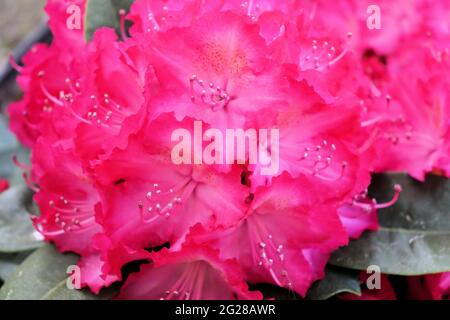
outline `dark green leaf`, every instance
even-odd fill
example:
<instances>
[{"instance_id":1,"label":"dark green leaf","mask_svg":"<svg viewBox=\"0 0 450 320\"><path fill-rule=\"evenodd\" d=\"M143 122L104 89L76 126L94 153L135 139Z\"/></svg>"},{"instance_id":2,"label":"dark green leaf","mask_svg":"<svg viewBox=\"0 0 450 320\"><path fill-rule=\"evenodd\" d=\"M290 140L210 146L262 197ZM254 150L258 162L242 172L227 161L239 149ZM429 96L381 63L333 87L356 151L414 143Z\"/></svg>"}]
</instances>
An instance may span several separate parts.
<instances>
[{"instance_id":1,"label":"dark green leaf","mask_svg":"<svg viewBox=\"0 0 450 320\"><path fill-rule=\"evenodd\" d=\"M50 292L54 288L67 278L67 267L76 263L78 258L76 255L68 254L64 255L60 253L51 245L46 245L37 250L26 259L17 269L0 290L0 299L27 300L31 300L40 299Z\"/></svg>"},{"instance_id":2,"label":"dark green leaf","mask_svg":"<svg viewBox=\"0 0 450 320\"><path fill-rule=\"evenodd\" d=\"M359 240L351 242L349 246L341 249L333 254L330 263L342 267L364 270L370 265L378 265L383 273L398 275L417 275L450 271L450 180L445 178L432 175L427 175L425 183L419 182L403 174L385 174L374 176L370 191L371 196L382 202L392 197L393 185L397 183L401 185L403 190L397 203L392 207L379 211L381 229L377 232L366 233Z\"/></svg>"},{"instance_id":3,"label":"dark green leaf","mask_svg":"<svg viewBox=\"0 0 450 320\"><path fill-rule=\"evenodd\" d=\"M52 289L41 298L41 300L106 300L110 299L117 294L118 290L115 286L108 288L104 289L99 295L95 295L87 289L77 290L69 289L67 286L67 281L63 279L57 286Z\"/></svg>"},{"instance_id":4,"label":"dark green leaf","mask_svg":"<svg viewBox=\"0 0 450 320\"><path fill-rule=\"evenodd\" d=\"M21 252L19 253L14 253L10 254L0 253L0 279L4 281L8 279L10 276L25 259L29 256L30 252Z\"/></svg>"},{"instance_id":5,"label":"dark green leaf","mask_svg":"<svg viewBox=\"0 0 450 320\"><path fill-rule=\"evenodd\" d=\"M87 5L85 24L85 39L90 40L97 29L104 26L109 27L115 28L117 33L120 34L120 25L119 10L123 9L128 11L130 7L134 0L88 0Z\"/></svg>"},{"instance_id":6,"label":"dark green leaf","mask_svg":"<svg viewBox=\"0 0 450 320\"><path fill-rule=\"evenodd\" d=\"M8 278L5 284L0 290L0 299L25 300L36 300L40 299L45 300L102 300L109 299L115 295L118 289L114 286L103 290L99 295L95 295L87 289L77 290L67 288L68 276L67 271L69 266L76 264L78 257L73 254L61 254L52 245L45 245L33 253L20 265L16 269Z\"/></svg>"},{"instance_id":7,"label":"dark green leaf","mask_svg":"<svg viewBox=\"0 0 450 320\"><path fill-rule=\"evenodd\" d=\"M329 266L326 270L326 274L325 278L315 283L308 292L307 298L313 300L325 300L330 298L340 293L345 293L343 292L351 293L357 295L361 295L360 282L359 284L358 276L359 272L346 269L338 268Z\"/></svg>"},{"instance_id":8,"label":"dark green leaf","mask_svg":"<svg viewBox=\"0 0 450 320\"><path fill-rule=\"evenodd\" d=\"M31 192L24 186L14 186L0 194L0 252L8 253L31 250L40 247L42 244L42 236L33 228L31 221L30 216L26 209L26 205L31 201Z\"/></svg>"},{"instance_id":9,"label":"dark green leaf","mask_svg":"<svg viewBox=\"0 0 450 320\"><path fill-rule=\"evenodd\" d=\"M42 297L41 300L97 300L96 296L87 290L75 290L67 288L67 279L63 279L58 285L53 288Z\"/></svg>"},{"instance_id":10,"label":"dark green leaf","mask_svg":"<svg viewBox=\"0 0 450 320\"><path fill-rule=\"evenodd\" d=\"M19 148L18 143L12 133L8 130L6 122L0 114L0 177L7 178L11 178L12 173L15 169L13 164L11 160L13 154L16 153L18 148Z\"/></svg>"}]
</instances>

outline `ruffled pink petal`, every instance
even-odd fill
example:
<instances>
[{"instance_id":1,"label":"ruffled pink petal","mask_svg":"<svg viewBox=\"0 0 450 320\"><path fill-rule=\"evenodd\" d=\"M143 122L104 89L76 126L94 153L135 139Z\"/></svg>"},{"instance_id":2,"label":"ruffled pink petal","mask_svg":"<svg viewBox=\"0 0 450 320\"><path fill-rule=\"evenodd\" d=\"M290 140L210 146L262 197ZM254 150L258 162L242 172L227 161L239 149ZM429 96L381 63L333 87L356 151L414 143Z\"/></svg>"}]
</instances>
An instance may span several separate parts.
<instances>
[{"instance_id":1,"label":"ruffled pink petal","mask_svg":"<svg viewBox=\"0 0 450 320\"><path fill-rule=\"evenodd\" d=\"M77 265L80 267L81 283L81 287L88 286L96 294L98 294L102 288L110 286L113 283L121 279L116 276L108 275L104 276L102 272L102 268L104 263L102 262L100 253L91 252L93 253L84 255L79 261Z\"/></svg>"},{"instance_id":2,"label":"ruffled pink petal","mask_svg":"<svg viewBox=\"0 0 450 320\"><path fill-rule=\"evenodd\" d=\"M207 246L198 246L186 244L179 252L171 252L165 249L158 253L152 255L152 263L142 266L140 272L131 275L123 286L118 299L126 300L130 299L141 300L232 300L261 299L262 295L258 292L249 290L237 263L233 260L223 260L219 258L218 252Z\"/></svg>"},{"instance_id":3,"label":"ruffled pink petal","mask_svg":"<svg viewBox=\"0 0 450 320\"><path fill-rule=\"evenodd\" d=\"M325 260L318 256L316 260L312 250L317 250L326 255L338 247L347 243L348 239L336 213L336 209L328 205L315 203L314 194L302 188L305 180L289 178L286 174L275 179L271 188L261 188L249 199L251 203L246 216L237 226L226 229L222 228L206 232L198 225L193 232L195 240L200 242L205 241L219 249L223 258L235 258L241 263L248 281L255 283L266 282L291 289L303 296L314 280L321 276ZM310 265L317 261L318 265Z\"/></svg>"},{"instance_id":4,"label":"ruffled pink petal","mask_svg":"<svg viewBox=\"0 0 450 320\"><path fill-rule=\"evenodd\" d=\"M39 189L34 198L39 206L41 214L32 220L38 231L44 235L46 240L54 242L61 251L71 251L82 254L89 246L93 236L102 229L95 221L95 207L100 199L98 193L91 180L82 169L80 162L71 151L65 151L59 148L46 147L43 141L39 149L39 153L35 152L32 157L36 170L40 164L40 170L33 175L37 178Z\"/></svg>"}]
</instances>

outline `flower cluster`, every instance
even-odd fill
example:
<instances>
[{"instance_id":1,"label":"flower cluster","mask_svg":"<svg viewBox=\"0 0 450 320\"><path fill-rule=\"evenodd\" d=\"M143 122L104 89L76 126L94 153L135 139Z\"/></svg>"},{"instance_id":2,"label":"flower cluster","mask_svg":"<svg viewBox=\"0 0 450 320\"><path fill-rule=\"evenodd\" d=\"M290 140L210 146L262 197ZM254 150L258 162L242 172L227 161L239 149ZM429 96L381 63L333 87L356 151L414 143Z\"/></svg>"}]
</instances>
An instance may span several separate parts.
<instances>
[{"instance_id":1,"label":"flower cluster","mask_svg":"<svg viewBox=\"0 0 450 320\"><path fill-rule=\"evenodd\" d=\"M139 271L128 276L118 298L127 299L262 299L261 293L249 289L248 284L270 283L304 296L313 282L323 277L330 253L365 231L378 229L376 209L389 204L378 204L367 195L371 172L404 171L422 181L427 172L450 176L450 56L450 22L439 15L450 10L441 1L417 0L402 4L379 0L383 16L382 29L368 29L366 9L372 1L240 0L135 0L128 13L120 9L122 35L109 28L99 28L88 42L84 37L84 25L79 31L66 28L67 6L76 4L85 12L85 0L49 0L46 8L54 38L52 45L37 45L24 57L18 81L25 94L22 100L10 106L11 128L23 143L32 149L32 169L26 176L42 214L33 219L36 229L61 250L79 253L82 284L95 292L122 279L123 266L134 261L143 262ZM222 132L228 129L279 129L279 171L269 176L262 174L260 165L236 157L233 164L174 164L171 157L173 131L182 128L192 133L195 120ZM275 152L268 141L263 143L266 153ZM393 186L394 201L401 187ZM125 31L126 19L132 26Z\"/></svg>"}]
</instances>

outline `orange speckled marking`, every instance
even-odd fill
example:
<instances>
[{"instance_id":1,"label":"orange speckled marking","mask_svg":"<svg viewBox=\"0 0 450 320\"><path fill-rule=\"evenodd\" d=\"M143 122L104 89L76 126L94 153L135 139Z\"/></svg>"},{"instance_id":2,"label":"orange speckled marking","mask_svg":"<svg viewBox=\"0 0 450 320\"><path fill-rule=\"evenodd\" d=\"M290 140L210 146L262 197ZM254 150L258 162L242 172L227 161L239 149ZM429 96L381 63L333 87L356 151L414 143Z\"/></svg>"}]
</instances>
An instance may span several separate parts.
<instances>
[{"instance_id":1,"label":"orange speckled marking","mask_svg":"<svg viewBox=\"0 0 450 320\"><path fill-rule=\"evenodd\" d=\"M245 53L240 50L232 48L228 48L222 44L214 42L207 42L198 48L198 54L197 61L202 69L208 72L213 72L219 74L241 75L247 67L247 59Z\"/></svg>"}]
</instances>

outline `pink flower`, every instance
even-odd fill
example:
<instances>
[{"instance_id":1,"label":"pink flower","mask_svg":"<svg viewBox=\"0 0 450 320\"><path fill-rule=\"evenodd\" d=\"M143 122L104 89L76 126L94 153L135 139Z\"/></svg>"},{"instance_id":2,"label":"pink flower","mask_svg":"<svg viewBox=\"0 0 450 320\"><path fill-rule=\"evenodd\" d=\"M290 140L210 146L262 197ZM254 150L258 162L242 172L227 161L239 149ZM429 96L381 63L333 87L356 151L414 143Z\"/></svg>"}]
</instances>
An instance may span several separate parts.
<instances>
[{"instance_id":1,"label":"pink flower","mask_svg":"<svg viewBox=\"0 0 450 320\"><path fill-rule=\"evenodd\" d=\"M233 260L221 260L217 251L207 246L202 246L186 243L180 251L172 252L166 249L151 255L151 264L144 264L139 272L131 275L123 286L118 299L153 300L230 300L261 299L262 295L256 291L249 291L237 262Z\"/></svg>"},{"instance_id":2,"label":"pink flower","mask_svg":"<svg viewBox=\"0 0 450 320\"><path fill-rule=\"evenodd\" d=\"M171 135L174 129L179 128L193 129L193 120L188 118L178 123L173 114L164 114L130 137L128 145L124 150L116 149L109 158L95 168L95 175L100 185L102 202L101 208L97 215L97 219L104 228L106 237L110 240L105 252L117 250L122 251L123 263L127 262L127 248L140 249L159 246L169 241L174 246L182 243L190 228L198 223L208 224L212 222L226 226L233 226L244 214L245 200L248 195L248 188L240 184L241 172L238 167L233 167L227 174L216 171L213 166L201 165L174 165L171 160L171 148L175 143L171 141ZM106 263L112 263L111 269L120 270L121 265L117 265L113 258L105 258Z\"/></svg>"},{"instance_id":3,"label":"pink flower","mask_svg":"<svg viewBox=\"0 0 450 320\"><path fill-rule=\"evenodd\" d=\"M384 209L396 203L402 189L400 185L395 185L394 188L395 193L392 199L385 203L378 204L376 200L368 197L368 191L366 190L359 194L355 195L350 203L345 203L339 207L338 211L341 221L348 233L349 237L357 240L365 230L377 231L379 228L377 213L377 209Z\"/></svg>"},{"instance_id":4,"label":"pink flower","mask_svg":"<svg viewBox=\"0 0 450 320\"><path fill-rule=\"evenodd\" d=\"M221 257L225 259L234 258L239 261L245 273L246 279L252 283L270 283L293 290L303 296L312 282L323 276L323 270L325 259L314 259L314 249L325 256L338 247L347 243L348 239L336 213L336 208L331 204L317 203L315 191L306 189L307 181L301 178L294 180L285 174L273 180L272 188L259 188L249 199L249 207L244 218L233 227L203 230L198 226L193 230L193 238L197 241L210 243L214 247L219 249Z\"/></svg>"},{"instance_id":5,"label":"pink flower","mask_svg":"<svg viewBox=\"0 0 450 320\"><path fill-rule=\"evenodd\" d=\"M0 177L0 193L8 189L9 188L9 184L8 180L6 180Z\"/></svg>"},{"instance_id":6,"label":"pink flower","mask_svg":"<svg viewBox=\"0 0 450 320\"><path fill-rule=\"evenodd\" d=\"M422 11L420 8L422 0L412 0L404 2L400 5L388 0L377 1L377 3L370 1L360 1L356 0L357 10L363 14L362 20L363 26L360 28L361 32L361 43L366 48L372 48L382 53L390 53L399 49L405 38L421 31L421 24L423 20ZM369 29L366 25L366 17L370 16L365 12L369 6L375 4L380 8L381 24L380 29Z\"/></svg>"},{"instance_id":7,"label":"pink flower","mask_svg":"<svg viewBox=\"0 0 450 320\"><path fill-rule=\"evenodd\" d=\"M430 33L436 37L448 37L450 30L450 23L447 17L447 15L450 10L450 4L446 1L441 1L423 0L420 9L423 14L422 24L424 24L423 29Z\"/></svg>"},{"instance_id":8,"label":"pink flower","mask_svg":"<svg viewBox=\"0 0 450 320\"><path fill-rule=\"evenodd\" d=\"M424 300L441 300L448 299L450 294L450 275L449 271L444 273L432 274L420 276L416 276L408 277L408 295L411 299Z\"/></svg>"},{"instance_id":9,"label":"pink flower","mask_svg":"<svg viewBox=\"0 0 450 320\"><path fill-rule=\"evenodd\" d=\"M89 252L85 252L78 262L77 266L80 267L81 272L80 273L81 278L80 283L81 287L85 287L87 286L96 294L98 294L102 288L110 286L113 283L120 280L119 276L111 274L107 274L103 272L104 264L102 257L101 250L94 248L90 248Z\"/></svg>"},{"instance_id":10,"label":"pink flower","mask_svg":"<svg viewBox=\"0 0 450 320\"><path fill-rule=\"evenodd\" d=\"M122 243L113 242L105 233L97 233L92 239L91 246L87 252L79 260L78 265L81 269L81 285L89 287L94 293L98 294L103 287L107 287L113 283L122 279L122 267L130 262L143 260L149 258L149 252L141 248L133 248Z\"/></svg>"},{"instance_id":11,"label":"pink flower","mask_svg":"<svg viewBox=\"0 0 450 320\"><path fill-rule=\"evenodd\" d=\"M445 51L439 51L438 57L433 49L422 45L413 48L417 54L413 58L407 53L388 63L390 78L395 77L395 82L389 83L383 81L380 88L373 87L367 97L361 100L361 105L363 109L363 126L369 129L376 138L374 148L380 154L374 164L376 171L408 171L410 175L420 180L424 179L425 173L438 169L443 170L444 174L448 175L448 160L449 108L450 104L448 94L449 85L448 81L442 81L444 74L448 73L450 61ZM419 64L412 62L418 59L423 62Z\"/></svg>"},{"instance_id":12,"label":"pink flower","mask_svg":"<svg viewBox=\"0 0 450 320\"><path fill-rule=\"evenodd\" d=\"M66 11L69 5L76 5L80 10L80 20L83 21L84 14L85 0L67 0L61 1L49 0L46 7L46 11L49 16L49 26L54 35L55 39L50 46L42 44L35 45L23 59L23 67L15 66L21 72L17 80L19 85L25 94L21 101L11 104L8 109L11 118L10 127L25 146L32 147L44 129L43 126L54 128L57 124L53 117L61 117L61 111L57 109L61 104L61 100L68 98L66 94L73 91L73 86L77 87L80 84L65 82L74 76L72 67L84 45L83 26L78 30L69 30L66 25L68 15Z\"/></svg>"},{"instance_id":13,"label":"pink flower","mask_svg":"<svg viewBox=\"0 0 450 320\"><path fill-rule=\"evenodd\" d=\"M19 85L25 94L21 101L11 104L8 110L11 118L10 127L24 145L32 147L43 131L43 123L49 121L52 126L57 124L52 119L52 115L59 112L58 107L60 104L59 100L55 98L60 96L61 91L66 89L65 79L69 74L69 66L73 60L62 59L59 49L39 44L32 48L32 50L23 58L24 66L20 68L20 74L17 80Z\"/></svg>"},{"instance_id":14,"label":"pink flower","mask_svg":"<svg viewBox=\"0 0 450 320\"><path fill-rule=\"evenodd\" d=\"M80 90L74 94L73 100L67 106L79 121L74 133L74 141L76 152L85 160L94 160L100 157L106 158L115 147L125 146L129 135L138 130L144 119L146 111L144 107L144 88L145 82L133 61L128 58L127 51L133 50L132 44L125 48L121 47L113 30L104 28L98 30L86 48L83 62L86 69L91 71L80 82Z\"/></svg>"},{"instance_id":15,"label":"pink flower","mask_svg":"<svg viewBox=\"0 0 450 320\"><path fill-rule=\"evenodd\" d=\"M382 274L380 279L380 288L376 288L370 289L365 286L365 283L368 277L368 275L363 271L360 276L360 280L362 288L362 294L359 296L354 294L348 293L340 294L338 299L347 300L397 300L397 297L391 282L387 275Z\"/></svg>"},{"instance_id":16,"label":"pink flower","mask_svg":"<svg viewBox=\"0 0 450 320\"><path fill-rule=\"evenodd\" d=\"M187 27L191 25L196 17L211 3L215 2L219 3L221 1L209 1L206 5L199 0L185 0L181 1L171 0L159 0L155 1L149 0L136 0L132 5L129 13L127 17L133 24L130 29L130 32L133 36L146 33L151 34L162 31L166 31L176 27Z\"/></svg>"},{"instance_id":17,"label":"pink flower","mask_svg":"<svg viewBox=\"0 0 450 320\"><path fill-rule=\"evenodd\" d=\"M448 299L450 294L450 271L445 273L429 275L425 276L425 281L428 287L433 298L434 299Z\"/></svg>"},{"instance_id":18,"label":"pink flower","mask_svg":"<svg viewBox=\"0 0 450 320\"><path fill-rule=\"evenodd\" d=\"M338 213L340 217L342 223L347 231L348 235L353 239L357 239L361 236L363 232L368 230L373 231L377 231L379 228L377 213L378 210L372 209L369 202L366 207L362 207L357 205L344 204L338 209Z\"/></svg>"},{"instance_id":19,"label":"pink flower","mask_svg":"<svg viewBox=\"0 0 450 320\"><path fill-rule=\"evenodd\" d=\"M402 291L406 298L416 300L438 300L447 299L450 292L450 280L449 273L437 273L439 274L434 274L418 276L412 276L404 277L405 285L406 283L405 292ZM380 288L368 289L364 284L367 279L368 275L362 272L360 277L362 289L362 295L358 296L353 294L343 294L339 295L339 299L350 300L397 300L397 295L394 290L393 283L387 275L382 274L381 277Z\"/></svg>"},{"instance_id":20,"label":"pink flower","mask_svg":"<svg viewBox=\"0 0 450 320\"><path fill-rule=\"evenodd\" d=\"M396 185L393 200L379 205L367 195L371 172L402 171L422 180L429 171L450 177L449 80L448 23L439 21L446 6L426 0L413 0L400 6L381 0L383 32L366 27L368 1L327 2L258 0L249 1L221 0L135 0L128 14L120 13L123 25L125 17L133 23L128 34L122 30L122 42L110 28L101 28L86 42L83 18L79 29L67 28L68 7L79 8L84 19L86 0L49 0L46 8L54 38L52 45L37 45L24 57L18 82L25 94L22 100L10 106L11 128L22 142L32 149L32 168L24 174L42 214L32 219L36 229L61 250L80 253L81 283L96 292L122 279L123 267L130 262L148 261L125 281L119 299L260 299L261 293L248 291L247 284L269 283L305 295L311 284L322 277L330 254L367 230L378 230L377 211L395 202L401 189ZM213 151L219 163L206 164L203 155L215 136L202 134L210 129L224 137L227 129L270 131L267 144L261 134L256 136L259 162L249 149L232 157L233 163L226 163L227 148ZM427 277L426 286L433 298L448 294L446 274ZM388 277L382 276L383 291L363 293L362 298L396 298ZM268 175L260 154L270 155L277 168Z\"/></svg>"},{"instance_id":21,"label":"pink flower","mask_svg":"<svg viewBox=\"0 0 450 320\"><path fill-rule=\"evenodd\" d=\"M71 150L64 150L60 147L49 147L44 140L40 140L35 146L33 156L34 179L39 186L34 199L39 206L41 214L33 218L33 222L37 230L42 233L47 241L53 241L61 251L72 251L78 253L84 253L90 246L93 235L102 230L96 221L94 208L99 202L99 195L91 179L83 169L80 161Z\"/></svg>"},{"instance_id":22,"label":"pink flower","mask_svg":"<svg viewBox=\"0 0 450 320\"><path fill-rule=\"evenodd\" d=\"M411 0L403 2L400 4L387 0L372 1L360 0L349 0L336 3L325 1L321 1L314 3L314 9L309 11L313 16L309 19L317 26L323 28L329 28L328 33L335 31L342 33L352 32L355 40L351 46L361 53L368 49L373 49L384 54L389 54L397 50L401 49L402 40L412 35L422 31L422 24L426 21L424 17L427 9L433 1L423 0ZM380 28L372 28L371 23L377 18L379 18L380 24ZM380 11L374 11L373 6L377 6Z\"/></svg>"},{"instance_id":23,"label":"pink flower","mask_svg":"<svg viewBox=\"0 0 450 320\"><path fill-rule=\"evenodd\" d=\"M355 54L350 51L353 34L347 31L336 35L332 31L313 30L300 30L299 34L292 40L299 44L294 47L295 55L298 57L296 63L298 67L298 79L305 79L327 103L342 103L352 98L352 93L351 88L355 86L359 81L357 71L358 66Z\"/></svg>"},{"instance_id":24,"label":"pink flower","mask_svg":"<svg viewBox=\"0 0 450 320\"><path fill-rule=\"evenodd\" d=\"M53 45L57 46L62 52L60 53L64 56L64 52L71 51L81 50L85 44L84 33L84 19L86 8L87 0L48 0L45 9L46 12L49 17L48 25L54 37ZM75 22L77 19L80 23L79 26L75 24L69 28L68 26L68 22ZM70 16L78 13L80 14L79 18L74 16L74 21L69 20ZM77 10L68 10L74 8Z\"/></svg>"},{"instance_id":25,"label":"pink flower","mask_svg":"<svg viewBox=\"0 0 450 320\"><path fill-rule=\"evenodd\" d=\"M291 100L288 107L274 111L260 112L251 125L263 128L278 128L280 133L278 152L280 164L280 169L278 173L271 176L261 176L260 165L248 168L253 173L250 177L252 190L261 185L269 185L272 178L285 172L289 173L292 177L305 176L310 183L310 188L318 188L323 199L333 198L343 202L348 201L355 195L363 191L370 181L371 160L373 150L364 146L364 142L359 140L361 132L359 110L341 105L327 105L321 97L304 81L298 82L292 82ZM270 153L277 152L269 142L267 149Z\"/></svg>"},{"instance_id":26,"label":"pink flower","mask_svg":"<svg viewBox=\"0 0 450 320\"><path fill-rule=\"evenodd\" d=\"M174 111L178 119L188 116L203 120L215 128L222 129L243 127L247 116L261 109L283 104L286 99L285 88L288 84L280 74L281 70L278 64L269 63L267 56L269 53L264 41L259 35L257 26L246 22L238 16L228 12L206 14L196 21L188 28L174 28L168 31L155 33L148 41L145 48L150 54L150 62L153 66L160 85L160 92L151 99L156 115L162 112Z\"/></svg>"}]
</instances>

